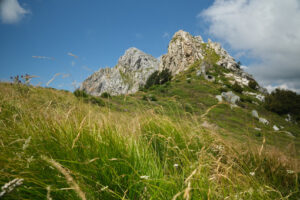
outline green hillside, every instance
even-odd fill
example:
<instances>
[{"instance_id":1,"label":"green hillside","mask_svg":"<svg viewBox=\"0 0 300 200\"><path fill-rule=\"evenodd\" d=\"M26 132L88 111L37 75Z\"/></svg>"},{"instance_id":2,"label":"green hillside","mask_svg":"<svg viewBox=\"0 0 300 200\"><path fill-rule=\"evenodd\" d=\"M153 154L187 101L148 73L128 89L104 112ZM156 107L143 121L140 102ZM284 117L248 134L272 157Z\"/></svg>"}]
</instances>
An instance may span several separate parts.
<instances>
[{"instance_id":1,"label":"green hillside","mask_svg":"<svg viewBox=\"0 0 300 200\"><path fill-rule=\"evenodd\" d=\"M198 61L186 71L176 76L169 82L151 87L130 95L94 97L79 92L76 96L70 92L18 84L0 83L0 185L2 186L14 179L20 183L14 190L2 189L4 199L299 199L300 194L299 190L300 126L294 122L288 122L281 116L266 110L260 101L255 98L236 93L242 100L236 108L225 102L219 103L215 96L224 91L232 91L230 80L224 76L225 69L215 65L208 72L217 78L211 82L196 74L199 63ZM250 115L255 108L260 115L270 121L270 125L264 125ZM280 131L274 131L273 125L281 127ZM244 91L254 91L250 88L243 87Z\"/></svg>"}]
</instances>

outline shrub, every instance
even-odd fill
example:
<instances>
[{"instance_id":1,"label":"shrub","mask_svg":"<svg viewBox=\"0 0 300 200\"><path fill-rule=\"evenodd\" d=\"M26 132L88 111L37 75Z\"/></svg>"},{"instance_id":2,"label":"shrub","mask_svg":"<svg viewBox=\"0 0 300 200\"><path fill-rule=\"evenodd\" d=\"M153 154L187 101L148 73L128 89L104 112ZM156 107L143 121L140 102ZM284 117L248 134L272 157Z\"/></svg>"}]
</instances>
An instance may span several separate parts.
<instances>
[{"instance_id":1,"label":"shrub","mask_svg":"<svg viewBox=\"0 0 300 200\"><path fill-rule=\"evenodd\" d=\"M248 84L249 87L254 90L257 90L258 87L258 83L254 80L250 80Z\"/></svg>"},{"instance_id":2,"label":"shrub","mask_svg":"<svg viewBox=\"0 0 300 200\"><path fill-rule=\"evenodd\" d=\"M99 98L92 96L90 96L84 100L88 103L90 103L95 104L99 106L105 106L105 104L103 100Z\"/></svg>"},{"instance_id":3,"label":"shrub","mask_svg":"<svg viewBox=\"0 0 300 200\"><path fill-rule=\"evenodd\" d=\"M226 88L222 87L218 89L220 93L227 92L228 92L228 89Z\"/></svg>"},{"instance_id":4,"label":"shrub","mask_svg":"<svg viewBox=\"0 0 300 200\"><path fill-rule=\"evenodd\" d=\"M248 96L241 96L241 101L243 102L247 102L252 103L252 98Z\"/></svg>"},{"instance_id":5,"label":"shrub","mask_svg":"<svg viewBox=\"0 0 300 200\"><path fill-rule=\"evenodd\" d=\"M292 91L288 90L281 89L277 89L270 94L266 96L264 105L266 109L279 114L280 115L291 114L295 116L298 121L300 118L300 95L299 95Z\"/></svg>"},{"instance_id":6,"label":"shrub","mask_svg":"<svg viewBox=\"0 0 300 200\"><path fill-rule=\"evenodd\" d=\"M165 69L160 72L158 71L153 72L149 77L146 82L145 87L147 89L154 85L161 85L165 83L166 83L172 79L172 75L169 69Z\"/></svg>"},{"instance_id":7,"label":"shrub","mask_svg":"<svg viewBox=\"0 0 300 200\"><path fill-rule=\"evenodd\" d=\"M233 90L238 93L242 93L243 89L239 84L235 83L232 87Z\"/></svg>"},{"instance_id":8,"label":"shrub","mask_svg":"<svg viewBox=\"0 0 300 200\"><path fill-rule=\"evenodd\" d=\"M76 89L73 93L76 97L83 100L84 102L89 103L95 104L99 106L103 106L105 105L104 101L99 98L89 95L84 91L82 90Z\"/></svg>"},{"instance_id":9,"label":"shrub","mask_svg":"<svg viewBox=\"0 0 300 200\"><path fill-rule=\"evenodd\" d=\"M105 92L101 94L101 97L106 98L111 98L111 95L107 92Z\"/></svg>"},{"instance_id":10,"label":"shrub","mask_svg":"<svg viewBox=\"0 0 300 200\"><path fill-rule=\"evenodd\" d=\"M88 96L88 95L85 91L77 89L72 93L77 97L87 98Z\"/></svg>"}]
</instances>

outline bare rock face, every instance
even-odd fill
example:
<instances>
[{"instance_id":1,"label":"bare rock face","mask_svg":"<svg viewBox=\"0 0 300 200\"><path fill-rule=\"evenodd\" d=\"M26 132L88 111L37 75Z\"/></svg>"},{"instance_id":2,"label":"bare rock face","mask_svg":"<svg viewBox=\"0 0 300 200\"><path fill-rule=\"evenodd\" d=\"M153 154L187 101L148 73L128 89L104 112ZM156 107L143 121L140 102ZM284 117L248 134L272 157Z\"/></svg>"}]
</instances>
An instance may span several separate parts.
<instances>
[{"instance_id":1,"label":"bare rock face","mask_svg":"<svg viewBox=\"0 0 300 200\"><path fill-rule=\"evenodd\" d=\"M100 96L102 93L107 92L112 95L128 94L137 92L140 86L144 86L148 78L154 71L158 70L159 62L157 59L152 56L147 54L136 48L131 48L126 51L124 55L120 57L118 63L115 67L111 68L103 68L93 74L84 81L80 89L83 90L89 94L96 96Z\"/></svg>"},{"instance_id":2,"label":"bare rock face","mask_svg":"<svg viewBox=\"0 0 300 200\"><path fill-rule=\"evenodd\" d=\"M206 55L205 48L208 48L214 50L216 54L220 57L216 64L232 70L238 71L238 65L234 59L229 55L225 49L223 49L219 43L213 42L209 39L207 43L204 43L203 39L199 36L193 36L187 32L181 30L176 32L173 37L169 44L168 49L168 53L162 56L159 68L161 70L167 67L171 71L173 75L175 75L185 70L192 64L199 59L203 59Z\"/></svg>"},{"instance_id":3,"label":"bare rock face","mask_svg":"<svg viewBox=\"0 0 300 200\"><path fill-rule=\"evenodd\" d=\"M201 46L204 42L200 36L193 37L192 35L187 32L180 30L179 31L175 33L172 39L169 44L168 48L168 52L167 54L162 56L161 61L159 67L160 70L167 68L171 71L173 75L175 75L182 71L186 70L188 66L189 66L199 59L203 59L203 52Z\"/></svg>"},{"instance_id":4,"label":"bare rock face","mask_svg":"<svg viewBox=\"0 0 300 200\"><path fill-rule=\"evenodd\" d=\"M209 47L215 50L216 54L218 54L220 57L219 61L215 64L217 64L224 67L228 69L237 70L238 70L238 65L232 56L229 55L227 51L223 48L222 48L220 44L216 42L212 42L209 38L207 43Z\"/></svg>"}]
</instances>

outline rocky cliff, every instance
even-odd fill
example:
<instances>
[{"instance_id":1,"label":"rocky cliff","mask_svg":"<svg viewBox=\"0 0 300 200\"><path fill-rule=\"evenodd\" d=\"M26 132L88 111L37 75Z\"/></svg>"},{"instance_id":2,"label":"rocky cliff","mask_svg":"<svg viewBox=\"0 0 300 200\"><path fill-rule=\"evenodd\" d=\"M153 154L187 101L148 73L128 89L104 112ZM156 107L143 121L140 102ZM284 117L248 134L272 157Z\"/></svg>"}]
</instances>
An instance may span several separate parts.
<instances>
[{"instance_id":1,"label":"rocky cliff","mask_svg":"<svg viewBox=\"0 0 300 200\"><path fill-rule=\"evenodd\" d=\"M127 94L134 93L138 91L139 87L144 85L147 79L154 71L158 70L159 61L151 55L147 54L136 48L131 48L126 51L124 55L120 57L118 63L115 67L111 68L103 68L93 74L84 81L80 89L92 95L96 96L100 96L102 93L107 92L113 95Z\"/></svg>"},{"instance_id":2,"label":"rocky cliff","mask_svg":"<svg viewBox=\"0 0 300 200\"><path fill-rule=\"evenodd\" d=\"M81 89L92 95L98 96L105 92L107 92L113 95L128 94L137 92L140 87L145 85L147 79L154 71L158 70L169 69L173 76L188 69L194 62L201 60L201 65L198 69L203 71L204 77L206 69L215 64L230 70L230 73L225 75L242 86L247 85L253 78L252 76L242 70L238 64L219 43L213 42L209 39L206 44L200 36L193 36L187 32L180 30L175 33L169 44L167 54L163 55L159 61L155 58L135 48L129 48L119 60L117 65L112 68L101 69L93 74L83 82Z\"/></svg>"},{"instance_id":3,"label":"rocky cliff","mask_svg":"<svg viewBox=\"0 0 300 200\"><path fill-rule=\"evenodd\" d=\"M193 36L187 32L183 31L184 30L180 30L175 33L172 39L169 44L167 54L162 56L159 68L161 70L165 68L169 68L173 75L177 74L187 69L192 64L196 61L200 59L204 59L211 50L214 50L218 56L218 60L216 60L217 64L226 68L234 70L238 70L238 65L234 59L228 54L226 50L222 48L220 44L213 42L209 39L207 43L204 42L201 36Z\"/></svg>"}]
</instances>

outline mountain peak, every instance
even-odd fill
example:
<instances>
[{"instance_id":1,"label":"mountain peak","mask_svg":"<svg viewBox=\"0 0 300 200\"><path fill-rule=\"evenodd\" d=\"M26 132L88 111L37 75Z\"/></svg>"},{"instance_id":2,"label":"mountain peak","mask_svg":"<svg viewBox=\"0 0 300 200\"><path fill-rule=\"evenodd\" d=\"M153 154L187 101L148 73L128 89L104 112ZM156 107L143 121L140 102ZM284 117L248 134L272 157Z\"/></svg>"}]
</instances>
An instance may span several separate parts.
<instances>
[{"instance_id":1,"label":"mountain peak","mask_svg":"<svg viewBox=\"0 0 300 200\"><path fill-rule=\"evenodd\" d=\"M151 55L147 54L133 46L125 51L124 55L119 58L118 63L115 67L111 68L101 69L93 74L84 81L81 87L81 89L95 96L99 96L106 91L112 95L116 95L133 93L137 92L140 86L144 85L147 79L154 71L158 70L159 61Z\"/></svg>"},{"instance_id":2,"label":"mountain peak","mask_svg":"<svg viewBox=\"0 0 300 200\"><path fill-rule=\"evenodd\" d=\"M193 64L198 61L202 62L201 68L205 67L208 68L216 64L220 66L231 70L238 76L249 80L253 78L238 67L236 62L219 43L213 42L209 39L207 43L204 42L201 36L193 36L189 33L180 29L173 36L173 37L169 43L167 54L163 55L160 60L159 60L148 54L134 47L127 49L124 54L120 57L116 66L112 68L101 69L97 72L93 74L83 82L81 89L85 90L87 93L98 96L105 92L115 95L134 93L142 86L144 86L148 78L154 71L158 70L169 69L173 76L188 69Z\"/></svg>"}]
</instances>

